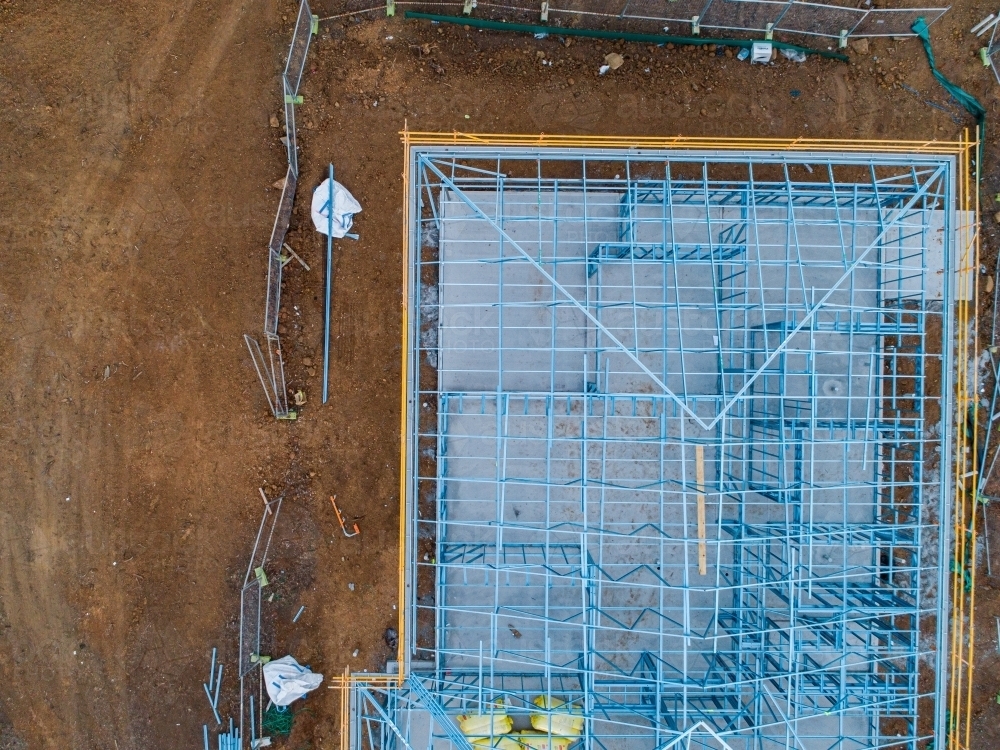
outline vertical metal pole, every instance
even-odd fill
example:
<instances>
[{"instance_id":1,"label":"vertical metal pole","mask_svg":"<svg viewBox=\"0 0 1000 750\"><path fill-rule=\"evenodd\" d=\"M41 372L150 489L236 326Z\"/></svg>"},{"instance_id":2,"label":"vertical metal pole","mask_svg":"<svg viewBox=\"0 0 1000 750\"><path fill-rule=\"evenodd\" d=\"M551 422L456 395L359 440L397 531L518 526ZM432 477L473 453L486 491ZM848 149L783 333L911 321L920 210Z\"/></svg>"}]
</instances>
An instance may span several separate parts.
<instances>
[{"instance_id":1,"label":"vertical metal pole","mask_svg":"<svg viewBox=\"0 0 1000 750\"><path fill-rule=\"evenodd\" d=\"M324 322L323 376L322 395L322 403L325 404L328 400L328 383L330 332L331 295L333 262L333 239L332 235L334 204L334 169L331 162L329 169L328 238L327 245L325 283Z\"/></svg>"}]
</instances>

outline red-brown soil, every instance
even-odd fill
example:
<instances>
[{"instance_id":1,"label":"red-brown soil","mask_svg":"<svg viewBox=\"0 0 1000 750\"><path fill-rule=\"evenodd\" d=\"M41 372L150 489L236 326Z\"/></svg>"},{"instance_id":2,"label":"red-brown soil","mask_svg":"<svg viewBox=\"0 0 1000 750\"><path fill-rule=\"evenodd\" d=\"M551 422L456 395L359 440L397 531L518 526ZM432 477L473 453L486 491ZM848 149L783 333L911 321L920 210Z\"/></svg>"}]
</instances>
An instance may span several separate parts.
<instances>
[{"instance_id":1,"label":"red-brown soil","mask_svg":"<svg viewBox=\"0 0 1000 750\"><path fill-rule=\"evenodd\" d=\"M295 16L293 4L271 1L40 4L7 0L0 3L0 236L4 258L0 295L0 748L118 748L193 746L211 715L201 688L213 645L230 666L235 658L238 592L262 508L258 487L286 497L269 564L275 601L264 604L272 654L290 652L323 673L382 668L390 654L382 633L396 621L399 383L402 129L656 135L797 136L903 139L954 138L970 124L933 79L916 40L878 40L849 64L817 59L754 67L712 52L579 40L572 45L392 19L325 21L308 59L300 111L301 177L298 204L303 207L330 160L365 208L355 224L362 239L337 243L331 401L320 406L322 242L301 209L287 240L314 268L286 267L282 322L290 387L304 389L309 400L294 424L271 419L241 336L262 326L266 251L286 156L268 117L279 112L279 76ZM996 8L978 0L953 8L932 30L942 71L981 98L994 116L999 86L973 55L978 45L967 29ZM980 643L974 747L1000 747L1000 672L992 633L1000 595L983 572L978 613ZM336 690L311 696L287 747L332 746L338 735ZM997 128L990 130L982 195L1000 193ZM983 262L992 269L996 258L996 206L985 200ZM347 515L360 518L361 537L344 539L328 504L332 492ZM626 56L624 67L600 78L596 70L610 50ZM316 2L321 17L337 11L334 2ZM924 98L953 109L953 116L925 104Z\"/></svg>"}]
</instances>

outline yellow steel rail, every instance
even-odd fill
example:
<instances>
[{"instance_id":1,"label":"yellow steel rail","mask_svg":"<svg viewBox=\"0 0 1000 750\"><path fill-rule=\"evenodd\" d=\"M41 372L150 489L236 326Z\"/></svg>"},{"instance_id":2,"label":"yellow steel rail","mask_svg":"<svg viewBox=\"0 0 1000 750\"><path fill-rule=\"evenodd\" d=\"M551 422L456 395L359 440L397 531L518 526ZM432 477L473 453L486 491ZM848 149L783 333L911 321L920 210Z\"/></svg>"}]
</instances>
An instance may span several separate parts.
<instances>
[{"instance_id":1,"label":"yellow steel rail","mask_svg":"<svg viewBox=\"0 0 1000 750\"><path fill-rule=\"evenodd\" d=\"M977 131L977 141L969 141L967 131L963 139L966 149L965 158L959 160L958 204L962 212L959 230L959 265L956 325L955 453L954 474L955 501L953 518L954 554L952 567L950 628L951 632L947 740L947 750L971 750L972 698L975 645L975 585L976 515L978 476L978 404L977 361L978 329L976 313L978 309L978 290L975 280L979 264L979 174L972 176L971 161L976 154L981 133Z\"/></svg>"},{"instance_id":2,"label":"yellow steel rail","mask_svg":"<svg viewBox=\"0 0 1000 750\"><path fill-rule=\"evenodd\" d=\"M780 151L784 150L856 152L961 154L967 152L968 141L948 141L848 140L801 138L721 138L677 136L660 137L575 136L539 134L482 134L455 132L443 133L403 131L403 139L406 146L453 145L478 145L498 147L512 146L643 149L696 149L758 151Z\"/></svg>"}]
</instances>

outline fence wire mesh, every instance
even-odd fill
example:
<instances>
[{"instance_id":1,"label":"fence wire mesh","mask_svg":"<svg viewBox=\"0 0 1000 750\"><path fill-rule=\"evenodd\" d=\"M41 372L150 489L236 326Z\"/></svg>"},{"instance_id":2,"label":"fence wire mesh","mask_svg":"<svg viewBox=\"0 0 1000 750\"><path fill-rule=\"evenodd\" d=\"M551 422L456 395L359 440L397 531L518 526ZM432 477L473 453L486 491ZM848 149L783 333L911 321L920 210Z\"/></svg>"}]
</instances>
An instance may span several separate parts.
<instances>
[{"instance_id":1,"label":"fence wire mesh","mask_svg":"<svg viewBox=\"0 0 1000 750\"><path fill-rule=\"evenodd\" d=\"M695 28L732 32L797 34L843 40L853 38L887 36L912 36L911 25L921 15L930 26L947 11L948 7L912 8L878 8L784 0L561 0L546 3L523 0L477 0L473 5L472 16L506 21L538 23L544 21L553 26L617 29L624 31L663 32L665 24L669 33L696 33ZM396 7L430 13L450 14L461 13L466 5L462 2L405 1L395 3ZM333 8L333 15L379 11L385 9L386 4L363 0L345 0Z\"/></svg>"},{"instance_id":2,"label":"fence wire mesh","mask_svg":"<svg viewBox=\"0 0 1000 750\"><path fill-rule=\"evenodd\" d=\"M311 39L318 19L313 15L307 0L301 1L282 79L282 91L285 121L285 142L287 149L288 167L268 248L268 267L263 331L268 347L268 357L262 354L258 343L250 337L245 338L273 414L278 418L290 418L295 416L288 406L278 330L282 269L289 259L282 251L285 237L289 228L298 179L297 142L295 120L295 107L299 101L298 93Z\"/></svg>"}]
</instances>

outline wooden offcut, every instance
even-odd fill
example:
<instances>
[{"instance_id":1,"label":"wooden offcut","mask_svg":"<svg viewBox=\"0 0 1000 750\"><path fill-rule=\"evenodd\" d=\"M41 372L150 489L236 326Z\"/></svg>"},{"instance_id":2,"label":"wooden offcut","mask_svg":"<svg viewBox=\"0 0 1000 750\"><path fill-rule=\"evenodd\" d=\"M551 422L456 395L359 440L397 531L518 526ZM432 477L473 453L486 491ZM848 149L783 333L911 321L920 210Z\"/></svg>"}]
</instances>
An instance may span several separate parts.
<instances>
[{"instance_id":1,"label":"wooden offcut","mask_svg":"<svg viewBox=\"0 0 1000 750\"><path fill-rule=\"evenodd\" d=\"M705 480L704 463L704 446L697 444L695 448L696 468L697 502L698 559L699 575L707 575L706 517L705 512L705 505L704 484Z\"/></svg>"}]
</instances>

